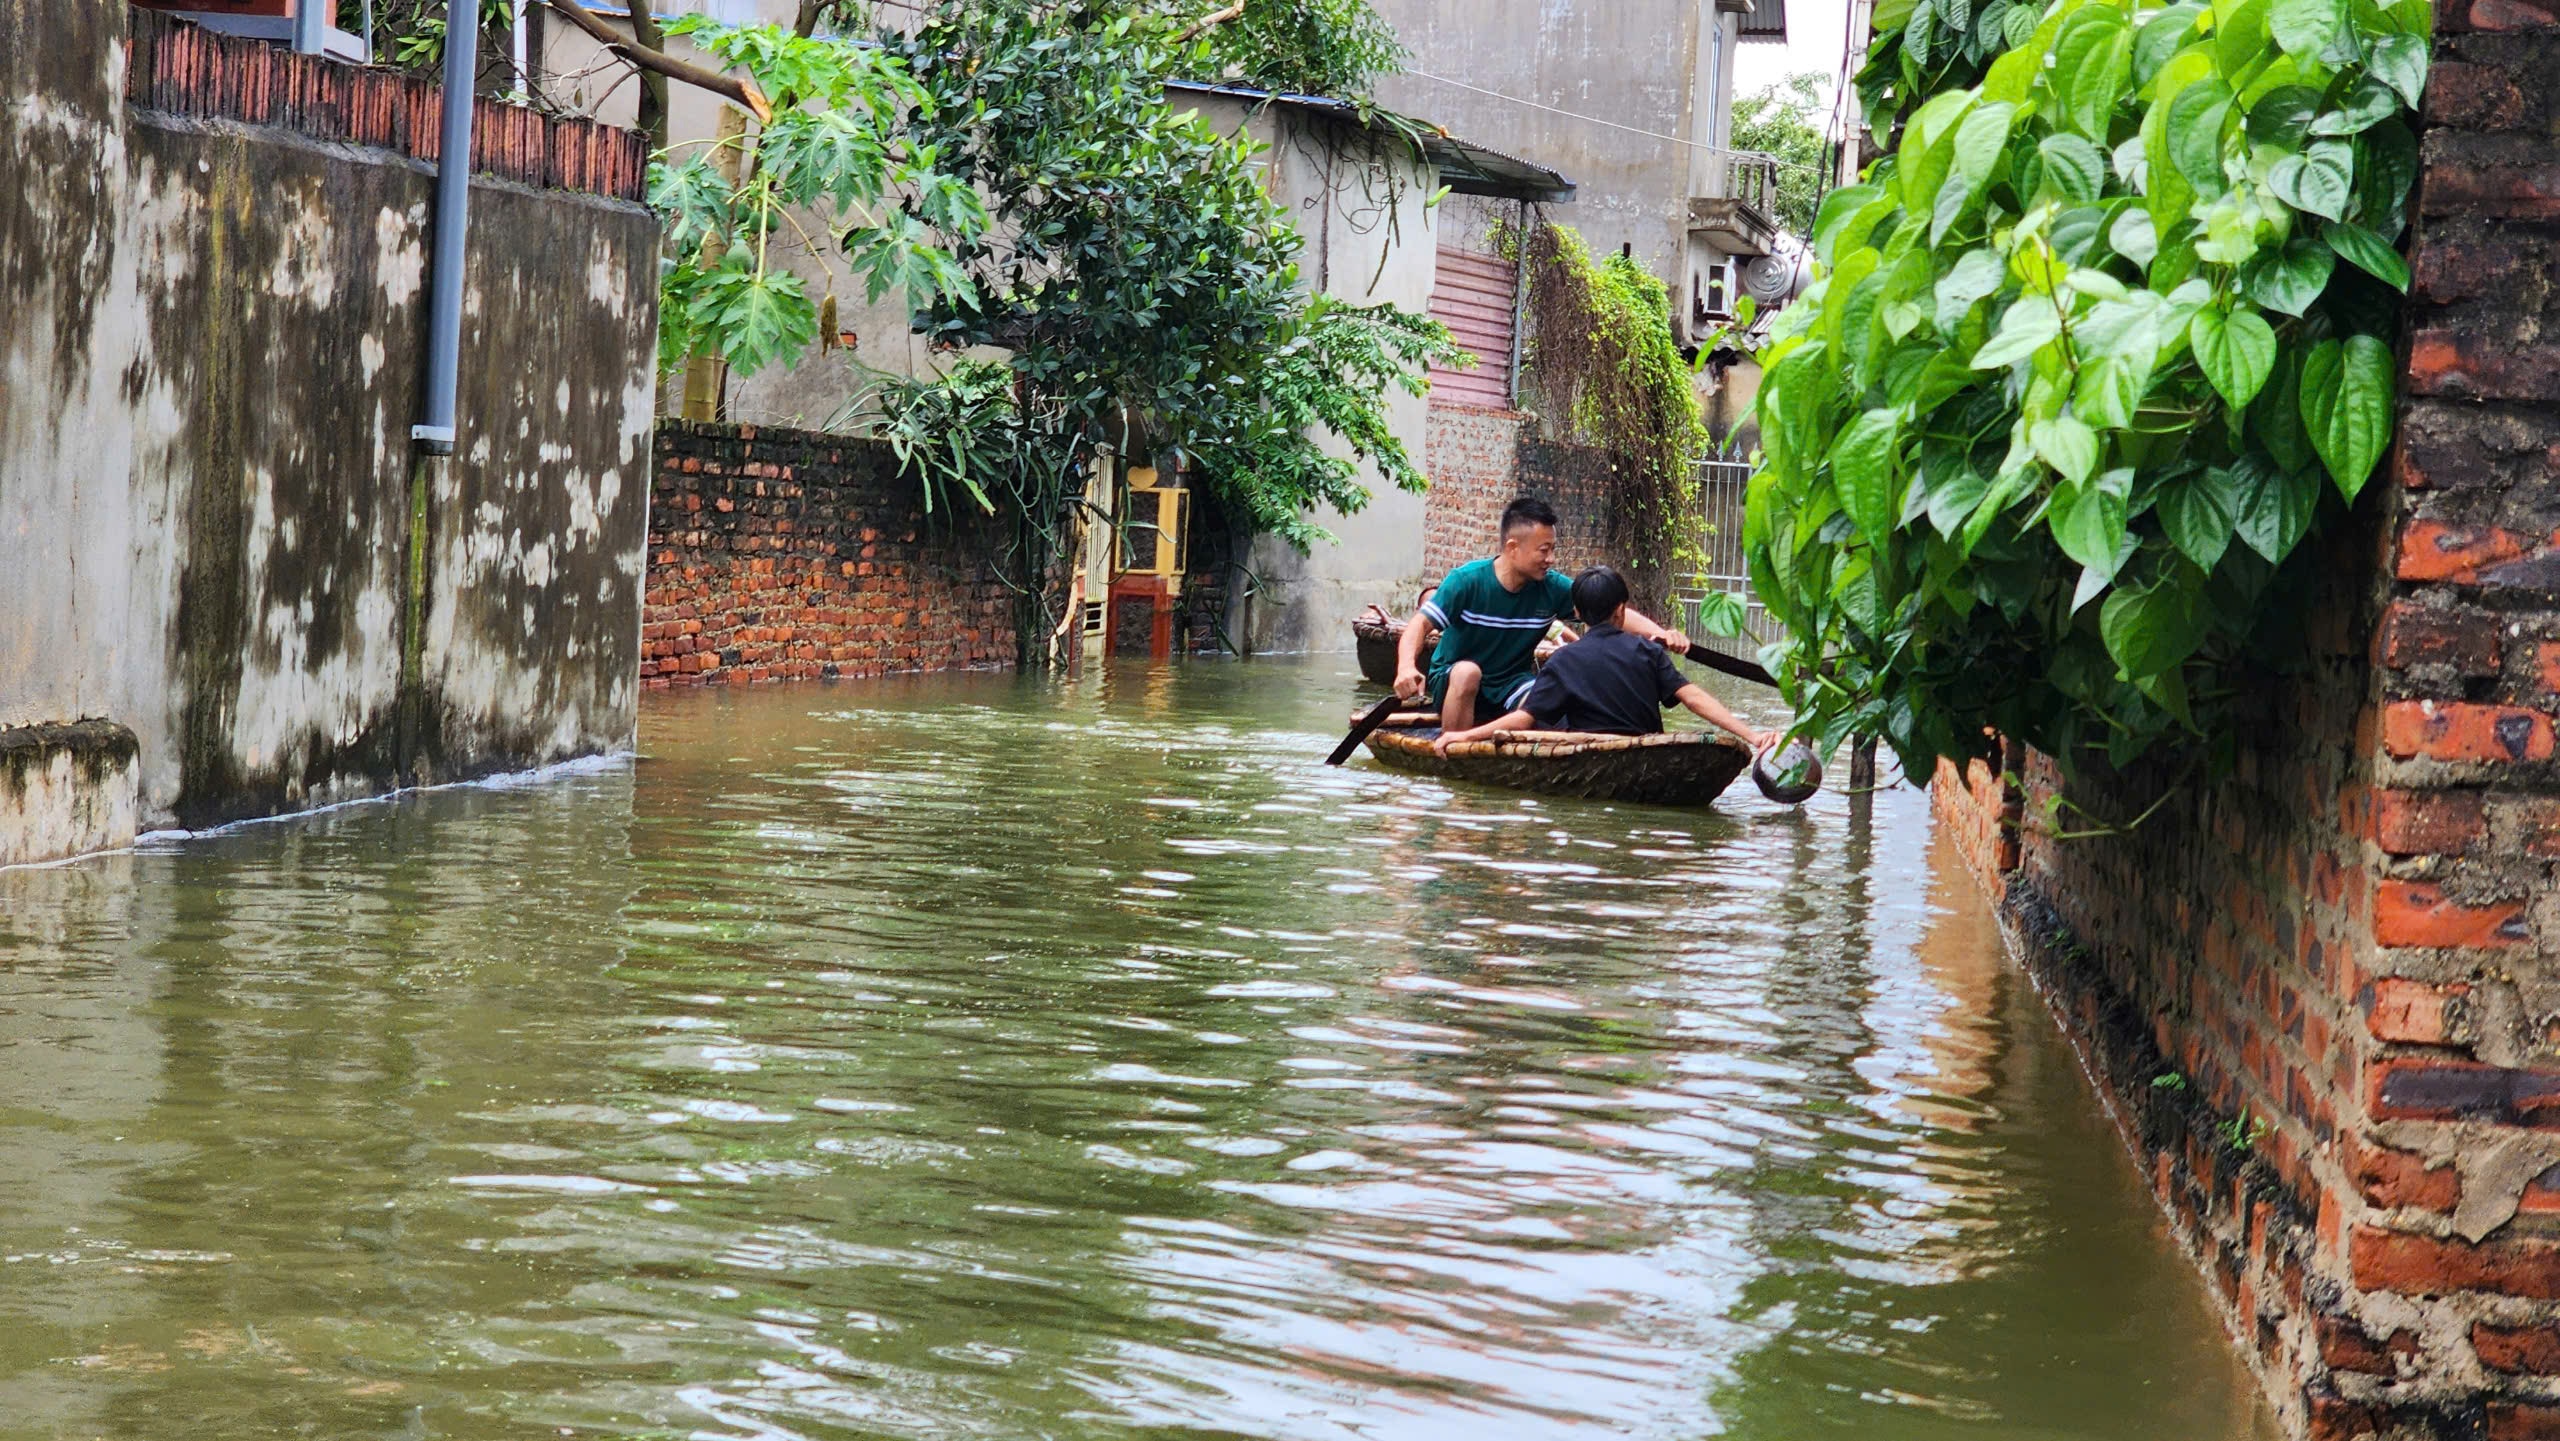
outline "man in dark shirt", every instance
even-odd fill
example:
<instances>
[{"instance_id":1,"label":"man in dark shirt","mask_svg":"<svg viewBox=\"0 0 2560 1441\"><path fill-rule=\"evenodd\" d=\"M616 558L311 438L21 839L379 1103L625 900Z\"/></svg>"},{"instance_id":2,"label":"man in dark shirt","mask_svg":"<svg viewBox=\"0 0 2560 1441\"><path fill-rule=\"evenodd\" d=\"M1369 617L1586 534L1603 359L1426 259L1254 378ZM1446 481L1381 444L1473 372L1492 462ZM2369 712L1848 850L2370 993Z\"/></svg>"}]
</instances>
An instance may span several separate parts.
<instances>
[{"instance_id":1,"label":"man in dark shirt","mask_svg":"<svg viewBox=\"0 0 2560 1441\"><path fill-rule=\"evenodd\" d=\"M1738 737L1756 752L1775 742L1776 733L1753 730L1705 690L1676 672L1662 643L1621 629L1629 595L1625 581L1607 566L1584 570L1572 584L1573 607L1589 628L1583 637L1553 653L1517 708L1489 723L1438 737L1434 747L1442 753L1452 744L1486 738L1499 732L1533 729L1614 734L1650 734L1662 731L1661 710L1676 703Z\"/></svg>"}]
</instances>

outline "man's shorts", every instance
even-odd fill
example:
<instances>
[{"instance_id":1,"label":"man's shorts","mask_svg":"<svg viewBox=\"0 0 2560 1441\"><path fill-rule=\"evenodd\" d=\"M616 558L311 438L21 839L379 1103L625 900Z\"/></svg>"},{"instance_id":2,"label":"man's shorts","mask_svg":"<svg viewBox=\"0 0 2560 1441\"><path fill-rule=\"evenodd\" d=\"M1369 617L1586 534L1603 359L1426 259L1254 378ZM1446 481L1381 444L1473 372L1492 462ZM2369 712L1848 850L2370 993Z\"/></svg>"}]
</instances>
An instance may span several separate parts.
<instances>
[{"instance_id":1,"label":"man's shorts","mask_svg":"<svg viewBox=\"0 0 2560 1441\"><path fill-rule=\"evenodd\" d=\"M1518 707L1534 682L1534 673L1525 671L1500 677L1487 676L1476 699L1474 723L1484 724ZM1448 669L1436 667L1429 672L1427 694L1431 705L1436 708L1444 703L1448 684Z\"/></svg>"}]
</instances>

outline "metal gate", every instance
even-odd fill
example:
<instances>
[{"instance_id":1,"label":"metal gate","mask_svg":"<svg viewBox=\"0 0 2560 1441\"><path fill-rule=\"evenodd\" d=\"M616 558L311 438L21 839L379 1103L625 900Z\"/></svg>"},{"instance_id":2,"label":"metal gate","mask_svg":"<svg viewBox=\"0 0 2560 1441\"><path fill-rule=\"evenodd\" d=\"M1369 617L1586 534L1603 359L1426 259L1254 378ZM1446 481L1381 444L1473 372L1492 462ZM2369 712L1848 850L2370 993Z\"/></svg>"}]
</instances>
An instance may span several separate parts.
<instances>
[{"instance_id":1,"label":"metal gate","mask_svg":"<svg viewBox=\"0 0 2560 1441\"><path fill-rule=\"evenodd\" d=\"M1674 614L1683 628L1696 635L1702 628L1700 613L1702 598L1711 593L1731 594L1742 601L1746 619L1742 636L1705 638L1703 643L1726 654L1755 659L1760 646L1781 639L1784 633L1753 592L1743 549L1745 498L1752 467L1738 450L1711 455L1699 465L1698 496L1702 522L1703 566L1679 579L1674 586Z\"/></svg>"}]
</instances>

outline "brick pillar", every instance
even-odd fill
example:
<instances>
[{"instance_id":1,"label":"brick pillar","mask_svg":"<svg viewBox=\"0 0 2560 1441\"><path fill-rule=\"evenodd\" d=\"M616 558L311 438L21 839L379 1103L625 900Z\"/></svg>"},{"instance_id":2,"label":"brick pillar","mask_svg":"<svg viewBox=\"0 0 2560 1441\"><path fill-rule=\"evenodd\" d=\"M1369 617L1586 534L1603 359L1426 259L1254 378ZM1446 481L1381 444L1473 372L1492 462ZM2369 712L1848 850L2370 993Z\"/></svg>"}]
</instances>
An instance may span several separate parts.
<instances>
[{"instance_id":1,"label":"brick pillar","mask_svg":"<svg viewBox=\"0 0 2560 1441\"><path fill-rule=\"evenodd\" d=\"M2165 764L2070 782L2041 754L1938 775L1936 804L2000 903L2005 931L2110 1098L2178 1236L2196 1259L2290 1435L2332 1441L2560 1441L2560 680L2560 0L2440 0L2436 66L2428 91L2404 405L2393 466L2343 534L2325 539L2301 668L2267 684L2228 777L2179 793ZM2129 830L2110 827L2159 799L2153 818Z\"/></svg>"},{"instance_id":2,"label":"brick pillar","mask_svg":"<svg viewBox=\"0 0 2560 1441\"><path fill-rule=\"evenodd\" d=\"M2373 635L2374 701L2366 723L2373 786L2360 814L2374 910L2356 996L2360 1017L2351 1189L2336 1206L2350 1310L2381 1363L2334 1374L2330 1433L2560 1438L2560 883L2560 769L2552 760L2560 694L2560 157L2560 4L2552 0L2442 0L2427 110L2408 364L2382 610Z\"/></svg>"}]
</instances>

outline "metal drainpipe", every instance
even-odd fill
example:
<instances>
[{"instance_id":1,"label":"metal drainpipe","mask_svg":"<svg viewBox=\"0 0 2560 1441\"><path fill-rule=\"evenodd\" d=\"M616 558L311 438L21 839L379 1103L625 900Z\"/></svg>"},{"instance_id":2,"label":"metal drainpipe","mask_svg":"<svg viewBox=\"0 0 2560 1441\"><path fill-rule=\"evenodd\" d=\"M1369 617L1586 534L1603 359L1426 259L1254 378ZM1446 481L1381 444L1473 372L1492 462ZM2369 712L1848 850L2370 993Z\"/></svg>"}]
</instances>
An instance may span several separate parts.
<instances>
[{"instance_id":1,"label":"metal drainpipe","mask_svg":"<svg viewBox=\"0 0 2560 1441\"><path fill-rule=\"evenodd\" d=\"M478 37L478 0L448 0L443 82L441 135L433 229L434 247L429 283L430 310L424 398L421 418L411 431L412 440L430 455L452 455L455 442L460 330L462 317Z\"/></svg>"},{"instance_id":2,"label":"metal drainpipe","mask_svg":"<svg viewBox=\"0 0 2560 1441\"><path fill-rule=\"evenodd\" d=\"M317 55L324 51L328 18L323 10L330 0L295 0L292 13L292 50L298 54Z\"/></svg>"},{"instance_id":3,"label":"metal drainpipe","mask_svg":"<svg viewBox=\"0 0 2560 1441\"><path fill-rule=\"evenodd\" d=\"M1511 409L1519 410L1523 391L1521 372L1527 294L1528 290L1530 245L1528 231L1529 202L1523 199L1517 202L1517 221L1515 229L1515 284L1512 302L1512 322L1508 361L1508 401Z\"/></svg>"}]
</instances>

